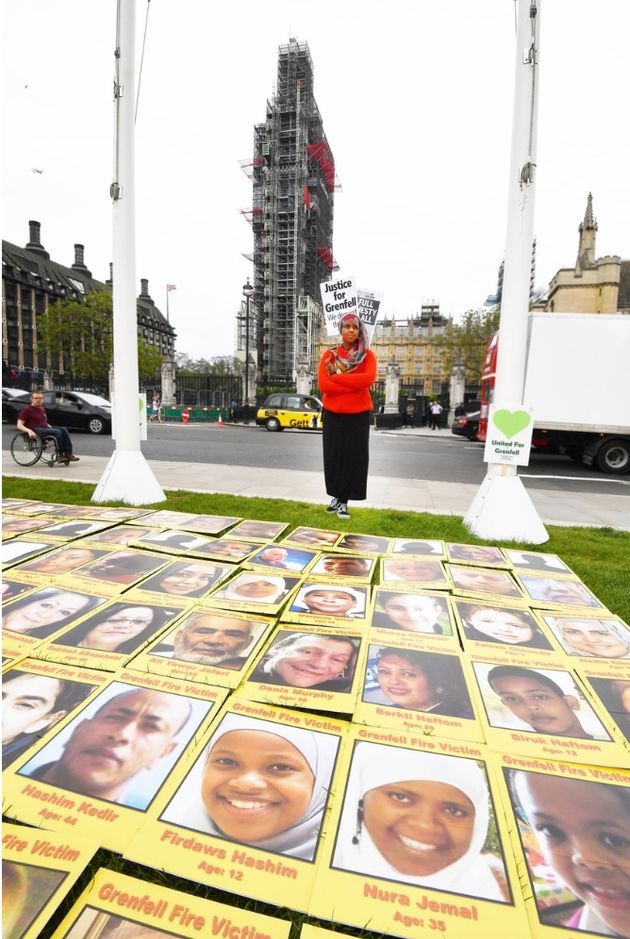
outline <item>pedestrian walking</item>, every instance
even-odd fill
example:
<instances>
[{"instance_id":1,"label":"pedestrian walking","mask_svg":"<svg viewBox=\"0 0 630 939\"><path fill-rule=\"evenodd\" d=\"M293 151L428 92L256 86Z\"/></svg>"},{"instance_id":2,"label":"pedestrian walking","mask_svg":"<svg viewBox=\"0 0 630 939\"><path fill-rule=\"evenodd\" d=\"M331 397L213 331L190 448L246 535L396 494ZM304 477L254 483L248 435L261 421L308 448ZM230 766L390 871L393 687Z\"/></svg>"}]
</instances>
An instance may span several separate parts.
<instances>
[{"instance_id":1,"label":"pedestrian walking","mask_svg":"<svg viewBox=\"0 0 630 939\"><path fill-rule=\"evenodd\" d=\"M323 394L323 454L326 491L332 498L326 511L343 519L349 518L348 500L365 500L367 491L367 478L369 458L369 433L372 404L370 389L376 379L377 363L375 355L369 348L369 341L363 322L354 314L347 314L339 320L340 342L336 348L326 350L320 361L318 371L318 385Z\"/></svg>"},{"instance_id":2,"label":"pedestrian walking","mask_svg":"<svg viewBox=\"0 0 630 939\"><path fill-rule=\"evenodd\" d=\"M430 407L431 421L431 429L435 430L440 428L441 416L443 409L441 404L437 400L432 403Z\"/></svg>"},{"instance_id":3,"label":"pedestrian walking","mask_svg":"<svg viewBox=\"0 0 630 939\"><path fill-rule=\"evenodd\" d=\"M152 403L152 412L149 418L149 422L153 422L157 419L159 423L163 423L161 411L161 400L159 395L154 395Z\"/></svg>"}]
</instances>

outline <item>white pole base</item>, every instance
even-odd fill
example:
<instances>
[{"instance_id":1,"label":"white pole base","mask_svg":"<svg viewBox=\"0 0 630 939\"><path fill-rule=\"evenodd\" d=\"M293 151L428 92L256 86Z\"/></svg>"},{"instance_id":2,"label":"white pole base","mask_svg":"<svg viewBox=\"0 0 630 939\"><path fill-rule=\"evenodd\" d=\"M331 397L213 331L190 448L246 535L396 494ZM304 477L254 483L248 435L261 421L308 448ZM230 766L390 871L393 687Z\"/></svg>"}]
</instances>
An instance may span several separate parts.
<instances>
[{"instance_id":1,"label":"white pole base","mask_svg":"<svg viewBox=\"0 0 630 939\"><path fill-rule=\"evenodd\" d=\"M477 537L493 540L505 540L541 544L549 541L549 536L519 476L515 474L503 476L486 476L463 520L467 528Z\"/></svg>"},{"instance_id":2,"label":"white pole base","mask_svg":"<svg viewBox=\"0 0 630 939\"><path fill-rule=\"evenodd\" d=\"M166 501L166 497L141 451L137 450L115 450L111 457L91 498L92 502L103 503L114 501L121 501L132 506L141 506Z\"/></svg>"}]
</instances>

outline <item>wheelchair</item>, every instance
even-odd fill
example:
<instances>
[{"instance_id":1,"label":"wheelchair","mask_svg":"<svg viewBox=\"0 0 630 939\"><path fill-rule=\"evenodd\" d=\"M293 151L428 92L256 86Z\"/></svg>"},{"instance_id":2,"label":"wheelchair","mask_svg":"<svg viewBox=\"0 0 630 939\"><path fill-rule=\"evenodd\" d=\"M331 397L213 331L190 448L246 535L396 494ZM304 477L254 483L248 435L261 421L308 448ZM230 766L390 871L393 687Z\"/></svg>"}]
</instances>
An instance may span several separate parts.
<instances>
[{"instance_id":1,"label":"wheelchair","mask_svg":"<svg viewBox=\"0 0 630 939\"><path fill-rule=\"evenodd\" d=\"M27 433L17 432L11 441L10 450L13 459L19 466L31 466L41 460L51 466L55 465L59 459L59 452L56 437L48 435L38 436L33 440Z\"/></svg>"}]
</instances>

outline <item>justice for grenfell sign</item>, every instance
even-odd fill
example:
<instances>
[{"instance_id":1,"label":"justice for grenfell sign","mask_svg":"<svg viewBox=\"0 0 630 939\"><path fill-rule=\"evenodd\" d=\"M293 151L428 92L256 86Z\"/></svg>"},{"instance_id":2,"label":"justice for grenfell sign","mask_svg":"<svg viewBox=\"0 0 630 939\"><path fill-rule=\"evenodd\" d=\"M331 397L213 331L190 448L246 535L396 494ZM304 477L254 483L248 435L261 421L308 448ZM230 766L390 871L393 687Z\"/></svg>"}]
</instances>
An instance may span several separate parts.
<instances>
[{"instance_id":1,"label":"justice for grenfell sign","mask_svg":"<svg viewBox=\"0 0 630 939\"><path fill-rule=\"evenodd\" d=\"M340 275L333 281L327 281L320 285L323 309L327 336L338 336L338 324L341 317L349 313L358 315L357 300L357 293L354 276L346 275Z\"/></svg>"}]
</instances>

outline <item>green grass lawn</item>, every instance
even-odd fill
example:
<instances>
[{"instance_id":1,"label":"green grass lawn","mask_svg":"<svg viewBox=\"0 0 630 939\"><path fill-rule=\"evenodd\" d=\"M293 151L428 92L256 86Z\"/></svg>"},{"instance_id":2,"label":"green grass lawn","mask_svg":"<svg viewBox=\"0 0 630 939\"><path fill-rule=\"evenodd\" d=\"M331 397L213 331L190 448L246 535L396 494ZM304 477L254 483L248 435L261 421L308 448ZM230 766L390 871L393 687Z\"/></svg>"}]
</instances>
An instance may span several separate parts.
<instances>
[{"instance_id":1,"label":"green grass lawn","mask_svg":"<svg viewBox=\"0 0 630 939\"><path fill-rule=\"evenodd\" d=\"M351 520L343 522L326 514L321 505L294 501L243 497L219 494L203 494L179 490L166 492L167 501L155 505L155 509L165 509L202 514L216 514L288 522L291 528L301 525L403 538L432 538L455 542L500 544L510 547L524 547L520 542L483 542L471 535L460 519L448 516L383 509L353 508ZM607 607L626 621L630 621L630 582L628 576L630 553L630 533L604 528L546 526L551 538L547 543L534 549L557 554L576 572ZM3 497L24 498L79 505L88 505L95 488L93 484L25 479L17 477L3 477Z\"/></svg>"}]
</instances>

